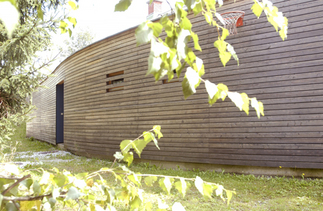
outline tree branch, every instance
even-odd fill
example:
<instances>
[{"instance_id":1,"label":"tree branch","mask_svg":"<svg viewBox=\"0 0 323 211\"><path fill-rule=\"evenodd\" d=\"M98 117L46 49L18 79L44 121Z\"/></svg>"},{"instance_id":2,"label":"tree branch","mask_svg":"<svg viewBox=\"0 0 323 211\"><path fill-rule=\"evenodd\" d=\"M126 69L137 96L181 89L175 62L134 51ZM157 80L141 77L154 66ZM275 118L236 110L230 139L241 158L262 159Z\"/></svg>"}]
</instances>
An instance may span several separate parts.
<instances>
[{"instance_id":1,"label":"tree branch","mask_svg":"<svg viewBox=\"0 0 323 211\"><path fill-rule=\"evenodd\" d=\"M14 201L12 202L19 201L32 201L41 200L45 197L49 197L53 195L52 194L53 193L48 194L37 196L31 197L33 196L27 196L17 197L13 197L3 196L3 200L6 201Z\"/></svg>"},{"instance_id":2,"label":"tree branch","mask_svg":"<svg viewBox=\"0 0 323 211\"><path fill-rule=\"evenodd\" d=\"M5 190L0 194L4 195L9 191L12 189L22 181L26 179L31 177L30 173L29 175L27 175L19 179L14 183L11 185Z\"/></svg>"}]
</instances>

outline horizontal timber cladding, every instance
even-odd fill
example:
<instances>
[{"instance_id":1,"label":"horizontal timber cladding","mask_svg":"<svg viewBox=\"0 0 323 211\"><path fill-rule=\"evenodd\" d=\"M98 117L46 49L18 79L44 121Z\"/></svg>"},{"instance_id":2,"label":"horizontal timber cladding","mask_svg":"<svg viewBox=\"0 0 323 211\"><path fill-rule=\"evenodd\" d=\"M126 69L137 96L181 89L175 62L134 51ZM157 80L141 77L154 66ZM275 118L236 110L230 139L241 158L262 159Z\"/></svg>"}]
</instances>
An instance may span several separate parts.
<instances>
[{"instance_id":1,"label":"horizontal timber cladding","mask_svg":"<svg viewBox=\"0 0 323 211\"><path fill-rule=\"evenodd\" d=\"M119 150L119 141L135 138L144 131L151 129L153 125L161 125L164 136L159 143L161 150L157 150L153 145L148 145L142 154L142 159L233 165L303 168L323 168L323 24L323 0L275 0L274 3L289 19L288 39L282 42L276 30L268 23L264 14L258 20L251 12L252 0L240 0L235 3L229 1L217 11L218 13L236 10L242 10L246 12L243 26L238 28L238 35L228 36L227 41L234 46L240 60L240 67L233 59L224 68L218 57L218 51L212 46L217 37L216 29L206 23L203 16L190 15L193 25L193 29L199 36L203 52L196 52L197 56L203 59L207 72L204 78L216 83L225 83L231 91L245 92L251 97L256 97L264 103L266 116L258 119L252 109L249 116L238 110L230 100L218 102L209 108L206 92L203 83L198 89L196 94L184 100L181 85L182 78L173 83L155 82L153 76L145 76L148 64L147 60L151 45L136 46L133 28L95 43L77 52L60 64L54 72L57 76L49 78L42 83L49 89L41 89L33 94L33 101L37 108L33 113L34 119L28 124L27 135L55 144L56 136L55 123L56 85L64 80L64 144L67 149L76 153L104 158L111 158L115 151Z\"/></svg>"}]
</instances>

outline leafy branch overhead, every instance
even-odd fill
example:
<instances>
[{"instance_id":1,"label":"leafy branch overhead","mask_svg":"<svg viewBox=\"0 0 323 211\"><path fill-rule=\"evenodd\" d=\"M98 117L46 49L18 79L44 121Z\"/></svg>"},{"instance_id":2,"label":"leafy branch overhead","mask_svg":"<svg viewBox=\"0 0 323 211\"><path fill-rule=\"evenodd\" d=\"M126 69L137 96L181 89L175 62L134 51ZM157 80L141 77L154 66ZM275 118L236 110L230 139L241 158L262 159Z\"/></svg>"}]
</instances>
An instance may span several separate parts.
<instances>
[{"instance_id":1,"label":"leafy branch overhead","mask_svg":"<svg viewBox=\"0 0 323 211\"><path fill-rule=\"evenodd\" d=\"M202 60L195 55L195 51L202 51L199 42L198 35L192 29L192 24L188 17L188 12L193 12L195 15L202 14L209 25L215 27L218 33L218 39L213 43L219 52L219 57L224 67L229 62L232 57L236 60L239 66L239 59L232 45L225 41L230 32L220 24L224 21L221 15L216 12L216 6L222 7L224 1L206 0L176 0L175 8L173 8L174 14L170 16L164 16L157 22L146 21L137 27L135 35L138 45L151 43L151 49L148 61L148 68L147 75L150 74L154 75L156 81L167 75L169 81L173 79L175 70L177 77L180 77L182 70L188 65L182 84L183 92L185 99L196 92L201 82L205 83L206 90L209 96L209 104L212 105L219 99L225 100L227 96L239 109L245 111L248 116L250 104L255 109L257 116L264 115L264 108L262 103L255 98L251 98L245 93L230 92L227 86L221 83L215 84L202 78L205 73L205 69ZM264 11L270 23L274 26L276 30L280 29L279 33L283 41L287 36L288 21L269 0L258 1L254 0L254 4L251 9L259 19L260 14ZM131 4L132 0L120 0L116 6L114 11L125 11ZM163 30L166 35L163 40L160 36ZM193 43L194 50L187 45L191 42Z\"/></svg>"}]
</instances>

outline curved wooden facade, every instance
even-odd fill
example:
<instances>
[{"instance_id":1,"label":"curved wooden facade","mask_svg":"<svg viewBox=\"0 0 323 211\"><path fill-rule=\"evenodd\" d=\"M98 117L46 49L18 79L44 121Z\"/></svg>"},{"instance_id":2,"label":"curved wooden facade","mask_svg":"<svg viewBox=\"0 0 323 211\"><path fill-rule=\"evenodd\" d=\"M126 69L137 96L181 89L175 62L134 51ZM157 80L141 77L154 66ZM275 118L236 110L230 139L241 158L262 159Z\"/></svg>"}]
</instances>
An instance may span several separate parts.
<instances>
[{"instance_id":1,"label":"curved wooden facade","mask_svg":"<svg viewBox=\"0 0 323 211\"><path fill-rule=\"evenodd\" d=\"M258 119L254 111L248 116L239 110L228 99L209 107L207 100L207 94L203 86L199 87L196 94L184 100L180 82L171 83L155 82L153 76L145 76L148 64L147 60L151 45L136 46L133 28L99 41L75 53L60 64L54 72L57 76L49 78L42 83L49 89L43 89L33 94L33 103L39 108L32 114L36 117L27 126L27 135L56 145L56 84L64 83L64 143L66 148L74 153L103 158L109 158L118 150L120 141L135 138L144 131L157 124L161 125L164 136L160 142L160 151L151 145L144 150L141 158L153 160L234 165L323 169L323 25L323 0L274 0L275 5L289 18L288 38L284 43L263 15L258 20L251 11L252 0L228 2L217 11L245 10L244 26L238 28L238 34L227 38L228 42L233 45L240 59L240 66L233 60L224 68L219 60L217 49L212 46L217 37L216 29L207 25L202 16L192 17L193 29L199 36L203 52L196 54L204 60L207 73L205 77L216 83L225 83L231 91L245 92L251 97L256 97L264 103L266 116ZM108 81L123 81L123 83L116 83Z\"/></svg>"}]
</instances>

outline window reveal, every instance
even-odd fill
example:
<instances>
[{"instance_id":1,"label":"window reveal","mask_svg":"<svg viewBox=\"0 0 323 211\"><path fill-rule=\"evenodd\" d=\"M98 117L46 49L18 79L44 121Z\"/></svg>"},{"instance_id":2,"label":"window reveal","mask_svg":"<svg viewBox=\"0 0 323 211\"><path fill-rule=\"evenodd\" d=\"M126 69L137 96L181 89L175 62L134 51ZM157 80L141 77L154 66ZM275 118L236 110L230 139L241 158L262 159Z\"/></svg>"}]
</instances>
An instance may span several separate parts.
<instances>
[{"instance_id":1,"label":"window reveal","mask_svg":"<svg viewBox=\"0 0 323 211\"><path fill-rule=\"evenodd\" d=\"M110 80L106 82L107 87L106 92L111 92L124 90L124 86L122 84L124 81L123 74L124 76L124 71L118 71L120 72L110 73L106 75L106 78L109 78Z\"/></svg>"}]
</instances>

